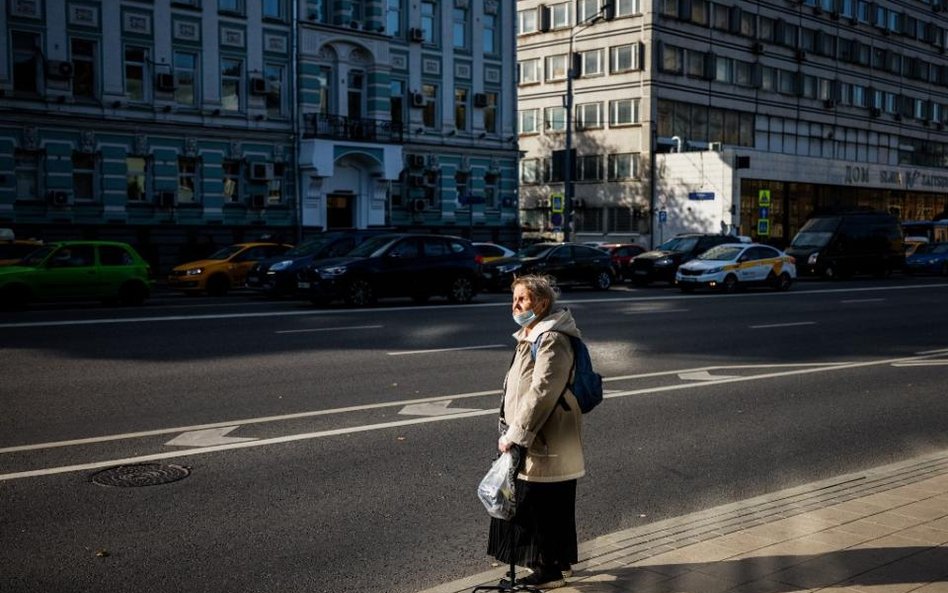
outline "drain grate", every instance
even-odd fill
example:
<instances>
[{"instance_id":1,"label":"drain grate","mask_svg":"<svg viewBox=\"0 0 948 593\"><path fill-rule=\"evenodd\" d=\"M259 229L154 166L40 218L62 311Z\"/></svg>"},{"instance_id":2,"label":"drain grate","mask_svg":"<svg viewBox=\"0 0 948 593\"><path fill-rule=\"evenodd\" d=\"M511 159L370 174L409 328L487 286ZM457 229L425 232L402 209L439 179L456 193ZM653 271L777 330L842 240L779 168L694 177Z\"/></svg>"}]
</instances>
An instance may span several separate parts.
<instances>
[{"instance_id":1,"label":"drain grate","mask_svg":"<svg viewBox=\"0 0 948 593\"><path fill-rule=\"evenodd\" d=\"M158 464L137 464L106 469L96 473L91 478L92 482L101 486L118 487L139 487L166 484L180 480L190 475L190 469L182 466Z\"/></svg>"}]
</instances>

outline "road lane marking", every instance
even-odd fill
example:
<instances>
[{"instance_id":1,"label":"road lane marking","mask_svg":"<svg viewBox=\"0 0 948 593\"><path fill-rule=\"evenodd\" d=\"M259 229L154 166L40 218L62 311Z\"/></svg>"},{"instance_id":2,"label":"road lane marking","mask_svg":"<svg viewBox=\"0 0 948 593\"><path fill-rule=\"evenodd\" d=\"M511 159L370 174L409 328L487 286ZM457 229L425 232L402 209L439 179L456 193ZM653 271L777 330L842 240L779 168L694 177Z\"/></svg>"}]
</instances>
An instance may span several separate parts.
<instances>
[{"instance_id":1,"label":"road lane marking","mask_svg":"<svg viewBox=\"0 0 948 593\"><path fill-rule=\"evenodd\" d=\"M0 474L0 481L5 481L147 462L203 454L343 435L450 420L496 414L498 410L489 409L446 415L417 418L270 438L194 449L57 467ZM823 372L880 366L922 360L927 357L948 354L948 348L913 356L843 364L832 366L821 365L810 368L717 380L710 382L688 383L607 393L603 397L608 399L638 395L647 395L735 383ZM230 426L238 423L230 422L220 426ZM498 393L491 390L482 394ZM429 398L430 401L445 398Z\"/></svg>"},{"instance_id":2,"label":"road lane marking","mask_svg":"<svg viewBox=\"0 0 948 593\"><path fill-rule=\"evenodd\" d=\"M670 313L674 313L689 312L691 309L664 309L660 307L653 307L655 308L642 309L638 310L626 311L622 312L623 315L638 315L649 314Z\"/></svg>"},{"instance_id":3,"label":"road lane marking","mask_svg":"<svg viewBox=\"0 0 948 593\"><path fill-rule=\"evenodd\" d=\"M683 380L704 381L711 381L731 378L735 376L731 375L713 375L706 371L698 371L700 372L679 373L679 378Z\"/></svg>"},{"instance_id":4,"label":"road lane marking","mask_svg":"<svg viewBox=\"0 0 948 593\"><path fill-rule=\"evenodd\" d=\"M934 366L944 366L948 365L948 360L934 360L932 361L913 361L898 363L893 363L892 366L897 367L911 367Z\"/></svg>"},{"instance_id":5,"label":"road lane marking","mask_svg":"<svg viewBox=\"0 0 948 593\"><path fill-rule=\"evenodd\" d=\"M420 354L438 353L443 352L458 351L482 349L507 348L509 345L499 344L492 344L490 345L475 346L435 349L421 350L388 352L387 355L392 356L396 356Z\"/></svg>"},{"instance_id":6,"label":"road lane marking","mask_svg":"<svg viewBox=\"0 0 948 593\"><path fill-rule=\"evenodd\" d=\"M481 409L465 408L448 408L452 401L451 399L434 402L407 405L397 413L403 415L433 416L437 416L467 412L479 411Z\"/></svg>"},{"instance_id":7,"label":"road lane marking","mask_svg":"<svg viewBox=\"0 0 948 593\"><path fill-rule=\"evenodd\" d=\"M748 326L752 329L765 329L776 328L789 327L800 326L815 325L817 322L807 321L805 322L796 322L790 323L770 324L756 325Z\"/></svg>"},{"instance_id":8,"label":"road lane marking","mask_svg":"<svg viewBox=\"0 0 948 593\"><path fill-rule=\"evenodd\" d=\"M338 331L339 330L354 330L375 329L379 329L385 327L382 325L365 325L363 326L347 326L339 327L317 328L306 329L286 330L275 331L276 334L307 333L310 332Z\"/></svg>"},{"instance_id":9,"label":"road lane marking","mask_svg":"<svg viewBox=\"0 0 948 593\"><path fill-rule=\"evenodd\" d=\"M224 444L257 440L256 438L225 436L240 426L229 426L225 427L186 432L165 443L166 446L193 447L205 447Z\"/></svg>"},{"instance_id":10,"label":"road lane marking","mask_svg":"<svg viewBox=\"0 0 948 593\"><path fill-rule=\"evenodd\" d=\"M869 298L865 299L849 299L841 300L840 303L843 304L872 303L870 302L883 302L887 299L879 298Z\"/></svg>"}]
</instances>

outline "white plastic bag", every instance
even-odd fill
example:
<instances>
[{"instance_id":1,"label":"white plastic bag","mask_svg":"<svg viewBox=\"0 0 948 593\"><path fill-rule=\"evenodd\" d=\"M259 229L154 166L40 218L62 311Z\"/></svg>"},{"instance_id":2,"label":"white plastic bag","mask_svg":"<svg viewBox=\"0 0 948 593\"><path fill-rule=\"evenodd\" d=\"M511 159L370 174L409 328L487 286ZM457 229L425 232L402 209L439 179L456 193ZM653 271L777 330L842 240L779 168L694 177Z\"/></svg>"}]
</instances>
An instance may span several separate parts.
<instances>
[{"instance_id":1,"label":"white plastic bag","mask_svg":"<svg viewBox=\"0 0 948 593\"><path fill-rule=\"evenodd\" d=\"M515 498L513 478L513 457L510 452L506 452L496 459L480 483L477 490L480 499L490 516L500 519L507 520L511 519L515 513Z\"/></svg>"}]
</instances>

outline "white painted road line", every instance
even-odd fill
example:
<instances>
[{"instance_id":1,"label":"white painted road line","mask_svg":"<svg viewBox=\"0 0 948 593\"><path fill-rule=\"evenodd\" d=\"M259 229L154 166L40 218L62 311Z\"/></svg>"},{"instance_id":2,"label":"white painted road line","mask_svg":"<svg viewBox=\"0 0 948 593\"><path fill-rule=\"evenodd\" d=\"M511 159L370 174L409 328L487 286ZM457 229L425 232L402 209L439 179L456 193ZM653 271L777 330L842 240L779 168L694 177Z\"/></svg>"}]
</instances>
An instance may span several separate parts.
<instances>
[{"instance_id":1,"label":"white painted road line","mask_svg":"<svg viewBox=\"0 0 948 593\"><path fill-rule=\"evenodd\" d=\"M775 328L790 327L799 326L816 325L816 322L808 321L806 322L785 323L777 324L753 325L749 329L766 329Z\"/></svg>"},{"instance_id":2,"label":"white painted road line","mask_svg":"<svg viewBox=\"0 0 948 593\"><path fill-rule=\"evenodd\" d=\"M122 459L117 459L4 474L0 474L0 481L4 481L139 463L196 455L228 450L254 447L392 428L434 422L496 414L498 410L488 409L452 414L408 419L383 423L336 429L200 448L182 451L169 452ZM638 395L646 395L718 385L831 371L855 369L917 361L929 357L948 354L948 348L914 356L853 363L846 363L834 366L822 366L743 377L736 377L708 382L688 383L607 393L603 396L608 399ZM238 423L219 423L217 426L232 426ZM430 397L428 401L446 399ZM481 393L485 395L498 392L491 391ZM322 413L333 413L338 410L329 410ZM390 406L390 403L376 406Z\"/></svg>"},{"instance_id":3,"label":"white painted road line","mask_svg":"<svg viewBox=\"0 0 948 593\"><path fill-rule=\"evenodd\" d=\"M873 302L883 302L887 299L879 298L870 298L866 299L851 299L841 300L840 303L843 304L872 303Z\"/></svg>"},{"instance_id":4,"label":"white painted road line","mask_svg":"<svg viewBox=\"0 0 948 593\"><path fill-rule=\"evenodd\" d=\"M314 332L339 331L348 330L355 330L376 329L383 328L383 325L366 325L362 326L333 327L323 328L302 329L290 330L282 330L274 332L278 334L307 333Z\"/></svg>"},{"instance_id":5,"label":"white painted road line","mask_svg":"<svg viewBox=\"0 0 948 593\"><path fill-rule=\"evenodd\" d=\"M392 352L388 352L387 355L392 356L396 356L420 354L438 353L443 352L458 351L482 349L507 348L510 345L498 344L492 344L490 345L463 347L449 348L422 350Z\"/></svg>"}]
</instances>

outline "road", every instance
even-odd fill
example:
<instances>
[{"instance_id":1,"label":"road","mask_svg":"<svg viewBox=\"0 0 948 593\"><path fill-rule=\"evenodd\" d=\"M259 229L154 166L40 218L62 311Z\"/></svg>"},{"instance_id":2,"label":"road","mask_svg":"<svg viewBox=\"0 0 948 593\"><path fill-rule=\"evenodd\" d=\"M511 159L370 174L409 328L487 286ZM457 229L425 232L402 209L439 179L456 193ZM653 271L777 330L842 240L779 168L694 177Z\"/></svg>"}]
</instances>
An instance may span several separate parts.
<instances>
[{"instance_id":1,"label":"road","mask_svg":"<svg viewBox=\"0 0 948 593\"><path fill-rule=\"evenodd\" d=\"M481 295L473 305L406 306L399 301L369 310L327 309L234 295L221 299L158 298L144 308L51 307L0 315L0 502L0 591L45 591L412 592L485 569L487 517L473 491L494 454L494 417L514 328L506 295ZM581 541L598 535L948 447L948 407L943 378L948 359L948 284L942 280L897 278L834 283L800 282L789 293L682 294L662 288L563 293L583 331L608 392L605 403L585 419L588 477L581 481L577 500ZM119 466L155 466L143 479L161 482L177 467L189 475L173 482L137 487L99 485Z\"/></svg>"}]
</instances>

